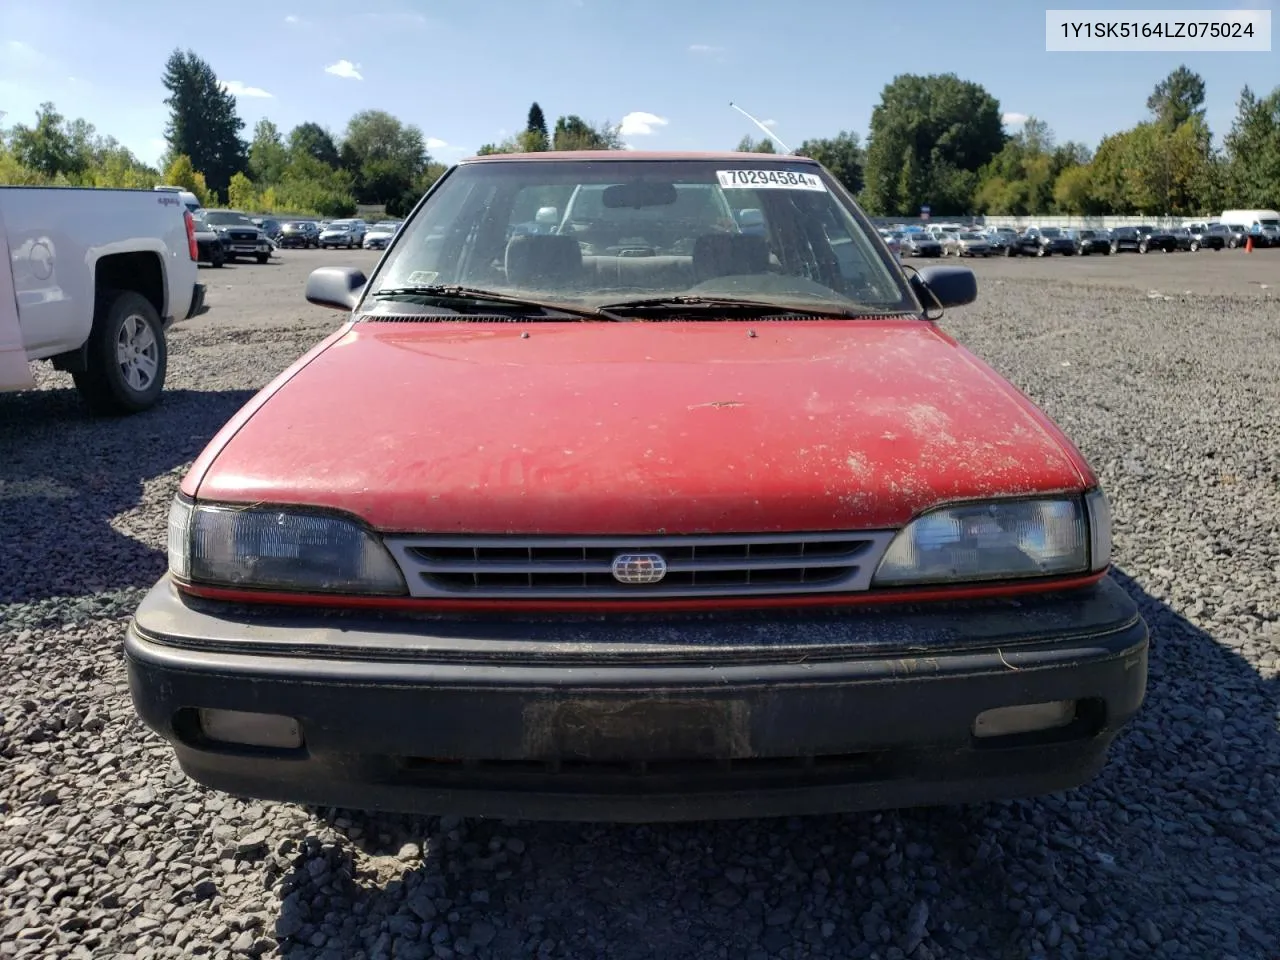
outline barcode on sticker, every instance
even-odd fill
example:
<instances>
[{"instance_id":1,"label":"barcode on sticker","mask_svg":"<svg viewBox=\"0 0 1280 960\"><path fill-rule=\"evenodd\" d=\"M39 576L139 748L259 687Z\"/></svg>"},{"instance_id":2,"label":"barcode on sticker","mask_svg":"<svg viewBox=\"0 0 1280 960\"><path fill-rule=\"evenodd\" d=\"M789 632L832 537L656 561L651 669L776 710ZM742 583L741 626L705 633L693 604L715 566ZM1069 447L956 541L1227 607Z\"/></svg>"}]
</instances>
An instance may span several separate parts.
<instances>
[{"instance_id":1,"label":"barcode on sticker","mask_svg":"<svg viewBox=\"0 0 1280 960\"><path fill-rule=\"evenodd\" d=\"M716 171L720 186L724 189L789 189L825 192L827 188L819 176L811 174L792 171L768 169L737 169Z\"/></svg>"}]
</instances>

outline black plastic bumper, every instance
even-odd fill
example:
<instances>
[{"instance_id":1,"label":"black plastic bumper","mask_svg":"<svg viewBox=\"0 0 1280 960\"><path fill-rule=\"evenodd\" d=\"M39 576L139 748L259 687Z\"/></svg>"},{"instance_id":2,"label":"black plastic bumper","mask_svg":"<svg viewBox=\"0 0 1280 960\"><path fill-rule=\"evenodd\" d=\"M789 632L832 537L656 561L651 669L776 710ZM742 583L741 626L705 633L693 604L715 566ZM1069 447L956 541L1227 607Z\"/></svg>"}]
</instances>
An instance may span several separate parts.
<instances>
[{"instance_id":1,"label":"black plastic bumper","mask_svg":"<svg viewBox=\"0 0 1280 960\"><path fill-rule=\"evenodd\" d=\"M1107 578L1092 588L1016 603L933 606L883 611L702 618L488 619L342 617L224 608L183 600L164 579L147 595L124 644L132 696L142 720L172 742L185 772L206 785L236 794L337 807L538 819L643 821L802 814L976 801L1053 792L1082 784L1102 768L1111 740L1143 702L1147 669L1147 629L1128 595ZM202 735L195 707L284 714L298 719L306 742L301 748L277 750L212 743ZM973 736L974 717L989 708L1056 700L1077 701L1077 720L1053 730L987 740Z\"/></svg>"},{"instance_id":2,"label":"black plastic bumper","mask_svg":"<svg viewBox=\"0 0 1280 960\"><path fill-rule=\"evenodd\" d=\"M184 319L190 319L202 314L208 310L205 304L206 290L207 289L205 284L198 282L193 285L193 291L190 305L188 310Z\"/></svg>"}]
</instances>

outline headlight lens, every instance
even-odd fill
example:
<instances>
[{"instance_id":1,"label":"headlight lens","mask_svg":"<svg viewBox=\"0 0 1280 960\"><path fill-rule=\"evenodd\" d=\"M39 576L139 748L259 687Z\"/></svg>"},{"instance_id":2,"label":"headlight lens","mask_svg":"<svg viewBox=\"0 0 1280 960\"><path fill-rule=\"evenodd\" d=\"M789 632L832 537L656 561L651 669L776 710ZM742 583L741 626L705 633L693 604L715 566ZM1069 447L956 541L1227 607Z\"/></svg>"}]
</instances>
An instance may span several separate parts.
<instances>
[{"instance_id":1,"label":"headlight lens","mask_svg":"<svg viewBox=\"0 0 1280 960\"><path fill-rule=\"evenodd\" d=\"M399 595L407 593L401 572L381 542L360 524L341 517L276 510L196 505L182 498L175 498L169 517L168 551L170 568L175 576L192 582L226 586L295 591Z\"/></svg>"},{"instance_id":2,"label":"headlight lens","mask_svg":"<svg viewBox=\"0 0 1280 960\"><path fill-rule=\"evenodd\" d=\"M1090 569L1090 533L1082 499L1049 499L965 504L939 509L917 518L899 532L881 561L872 584L879 587L1011 579L1083 573Z\"/></svg>"}]
</instances>

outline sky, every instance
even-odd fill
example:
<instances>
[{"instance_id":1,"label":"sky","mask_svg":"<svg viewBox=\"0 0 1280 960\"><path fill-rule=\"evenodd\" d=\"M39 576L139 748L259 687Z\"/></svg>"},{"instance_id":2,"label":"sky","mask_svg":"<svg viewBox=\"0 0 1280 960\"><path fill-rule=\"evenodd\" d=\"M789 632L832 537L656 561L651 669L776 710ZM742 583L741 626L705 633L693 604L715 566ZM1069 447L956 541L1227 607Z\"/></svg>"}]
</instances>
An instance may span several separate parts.
<instances>
[{"instance_id":1,"label":"sky","mask_svg":"<svg viewBox=\"0 0 1280 960\"><path fill-rule=\"evenodd\" d=\"M700 0L309 0L268 0L261 4L212 7L155 0L130 0L128 19L119 4L90 0L0 1L0 126L32 122L39 103L51 100L67 118L83 117L152 164L164 152L163 64L174 48L192 49L236 96L247 140L257 120L266 116L284 131L309 120L340 134L351 114L374 107L421 128L434 159L448 163L523 128L530 102L539 102L550 122L563 113L620 124L628 146L648 149L729 149L759 130L729 106L731 100L767 124L787 146L849 130L864 138L881 90L898 73L954 73L981 84L998 99L1011 132L1030 114L1048 123L1059 142L1075 139L1093 148L1102 137L1146 119L1145 101L1155 83L1184 62L1207 82L1207 121L1218 138L1229 129L1242 85L1267 93L1280 82L1280 39L1269 53L1046 53L1044 9L1069 7L1067 0L917 0L909 4L860 0ZM1279 0L1163 0L1161 9L1271 9ZM1148 5L1094 0L1075 7L1130 9Z\"/></svg>"}]
</instances>

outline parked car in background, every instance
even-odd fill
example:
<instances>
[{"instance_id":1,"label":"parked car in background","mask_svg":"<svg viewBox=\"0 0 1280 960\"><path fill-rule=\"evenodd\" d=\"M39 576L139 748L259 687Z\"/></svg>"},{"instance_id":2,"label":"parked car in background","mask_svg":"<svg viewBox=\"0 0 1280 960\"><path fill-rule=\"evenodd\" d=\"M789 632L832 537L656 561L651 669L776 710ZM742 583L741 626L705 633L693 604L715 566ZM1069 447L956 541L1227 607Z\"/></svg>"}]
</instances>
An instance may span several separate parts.
<instances>
[{"instance_id":1,"label":"parked car in background","mask_svg":"<svg viewBox=\"0 0 1280 960\"><path fill-rule=\"evenodd\" d=\"M366 233L364 221L356 219L332 220L322 231L319 236L319 243L322 248L359 248L363 243Z\"/></svg>"},{"instance_id":2,"label":"parked car in background","mask_svg":"<svg viewBox=\"0 0 1280 960\"><path fill-rule=\"evenodd\" d=\"M943 248L940 242L927 232L920 231L918 232L904 232L903 237L900 243L902 251L906 256L935 258L943 255Z\"/></svg>"},{"instance_id":3,"label":"parked car in background","mask_svg":"<svg viewBox=\"0 0 1280 960\"><path fill-rule=\"evenodd\" d=\"M1050 256L1055 253L1063 255L1072 255L1076 252L1074 243L1061 228L1030 226L1021 235L1020 249L1022 253L1041 257Z\"/></svg>"},{"instance_id":4,"label":"parked car in background","mask_svg":"<svg viewBox=\"0 0 1280 960\"><path fill-rule=\"evenodd\" d=\"M362 246L366 249L385 249L402 225L401 221L383 221L370 225L364 237Z\"/></svg>"},{"instance_id":5,"label":"parked car in background","mask_svg":"<svg viewBox=\"0 0 1280 960\"><path fill-rule=\"evenodd\" d=\"M1137 252L1142 237L1134 226L1120 226L1110 229L1110 249L1113 254L1129 251Z\"/></svg>"},{"instance_id":6,"label":"parked car in background","mask_svg":"<svg viewBox=\"0 0 1280 960\"><path fill-rule=\"evenodd\" d=\"M1018 232L1010 227L993 227L986 228L982 231L987 240L993 254L1009 257L1019 254L1019 243Z\"/></svg>"},{"instance_id":7,"label":"parked car in background","mask_svg":"<svg viewBox=\"0 0 1280 960\"><path fill-rule=\"evenodd\" d=\"M287 221L282 224L279 243L282 248L306 248L319 247L320 230L318 224L313 221L303 220Z\"/></svg>"},{"instance_id":8,"label":"parked car in background","mask_svg":"<svg viewBox=\"0 0 1280 960\"><path fill-rule=\"evenodd\" d=\"M20 187L0 187L0 391L34 388L30 362L48 359L57 370L69 372L82 398L93 412L101 414L135 413L149 408L159 400L167 374L167 329L172 322L196 316L204 310L205 287L198 278L195 220L178 197L169 191Z\"/></svg>"},{"instance_id":9,"label":"parked car in background","mask_svg":"<svg viewBox=\"0 0 1280 960\"><path fill-rule=\"evenodd\" d=\"M1179 244L1176 236L1169 228L1160 228L1149 225L1140 225L1134 228L1138 236L1137 251L1141 254L1145 254L1154 249L1159 249L1166 253L1175 252Z\"/></svg>"},{"instance_id":10,"label":"parked car in background","mask_svg":"<svg viewBox=\"0 0 1280 960\"><path fill-rule=\"evenodd\" d=\"M255 258L260 265L267 263L271 255L272 247L268 239L258 226L245 214L239 211L214 209L206 211L205 222L220 235L227 261L235 261L241 258Z\"/></svg>"},{"instance_id":11,"label":"parked car in background","mask_svg":"<svg viewBox=\"0 0 1280 960\"><path fill-rule=\"evenodd\" d=\"M205 217L206 213L203 209L199 209L192 214L197 245L197 258L199 263L207 263L216 268L222 267L226 260L226 256L221 236L218 232L209 225Z\"/></svg>"},{"instance_id":12,"label":"parked car in background","mask_svg":"<svg viewBox=\"0 0 1280 960\"><path fill-rule=\"evenodd\" d=\"M251 219L268 238L274 242L278 242L283 224L280 220L268 217L253 217Z\"/></svg>"},{"instance_id":13,"label":"parked car in background","mask_svg":"<svg viewBox=\"0 0 1280 960\"><path fill-rule=\"evenodd\" d=\"M1196 252L1199 248L1196 239L1188 227L1184 226L1170 228L1169 231L1175 239L1176 243L1176 250L1184 252Z\"/></svg>"},{"instance_id":14,"label":"parked car in background","mask_svg":"<svg viewBox=\"0 0 1280 960\"><path fill-rule=\"evenodd\" d=\"M370 278L356 268L322 267L307 280L306 300L341 312L343 324L261 392L216 435L181 482L167 522L168 570L139 604L123 642L129 691L140 720L170 743L181 771L216 791L326 807L501 818L624 821L773 817L991 800L1062 791L1094 779L1146 693L1149 631L1132 596L1109 576L1111 516L1097 476L1065 434L1016 387L935 324L928 312L972 303L977 281L963 266L900 270L845 190L817 162L790 155L597 153L481 157L456 164L420 204ZM512 235L523 195L587 195L574 234ZM724 193L765 211L765 237L726 229Z\"/></svg>"},{"instance_id":15,"label":"parked car in background","mask_svg":"<svg viewBox=\"0 0 1280 960\"><path fill-rule=\"evenodd\" d=\"M1072 231L1070 235L1077 255L1085 256L1094 253L1110 254L1110 239L1108 231L1104 230L1086 228Z\"/></svg>"},{"instance_id":16,"label":"parked car in background","mask_svg":"<svg viewBox=\"0 0 1280 960\"><path fill-rule=\"evenodd\" d=\"M945 233L942 239L943 255L968 256L980 256L985 258L990 255L991 247L986 237L982 234L975 231L962 231L955 233Z\"/></svg>"},{"instance_id":17,"label":"parked car in background","mask_svg":"<svg viewBox=\"0 0 1280 960\"><path fill-rule=\"evenodd\" d=\"M1194 222L1187 225L1193 239L1190 249L1194 250L1205 248L1217 251L1223 249L1227 246L1231 231L1220 223L1214 222Z\"/></svg>"},{"instance_id":18,"label":"parked car in background","mask_svg":"<svg viewBox=\"0 0 1280 960\"><path fill-rule=\"evenodd\" d=\"M1226 231L1226 247L1229 250L1239 250L1239 248L1244 246L1244 242L1249 238L1249 232L1242 225L1233 223L1216 224Z\"/></svg>"}]
</instances>

